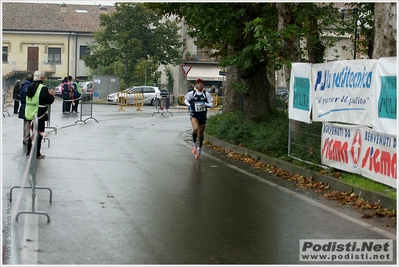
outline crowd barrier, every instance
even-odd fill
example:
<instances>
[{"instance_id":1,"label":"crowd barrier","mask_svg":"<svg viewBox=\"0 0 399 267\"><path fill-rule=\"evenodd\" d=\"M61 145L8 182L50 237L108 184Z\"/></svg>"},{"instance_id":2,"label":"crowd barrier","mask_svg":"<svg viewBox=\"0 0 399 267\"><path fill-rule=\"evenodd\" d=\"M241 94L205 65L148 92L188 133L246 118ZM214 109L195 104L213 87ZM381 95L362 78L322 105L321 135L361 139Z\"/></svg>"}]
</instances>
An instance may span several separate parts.
<instances>
[{"instance_id":1,"label":"crowd barrier","mask_svg":"<svg viewBox=\"0 0 399 267\"><path fill-rule=\"evenodd\" d=\"M79 102L80 108L80 118L75 123L79 122L80 121L86 123L87 120L92 119L96 121L98 124L98 120L93 117L93 94L91 93L82 93L80 98L76 100L80 100L80 104ZM87 117L84 119L83 121L83 117Z\"/></svg>"},{"instance_id":2,"label":"crowd barrier","mask_svg":"<svg viewBox=\"0 0 399 267\"><path fill-rule=\"evenodd\" d=\"M132 106L138 106L137 110L135 111L142 111L141 107L144 106L144 93L135 92L131 94L129 94L125 92L119 92L117 95L118 101L117 99L117 104L120 106L119 111L123 110L124 112L123 106L126 106L130 104L129 98L133 100ZM129 95L132 95L132 97L129 97Z\"/></svg>"},{"instance_id":3,"label":"crowd barrier","mask_svg":"<svg viewBox=\"0 0 399 267\"><path fill-rule=\"evenodd\" d=\"M13 107L13 97L12 90L6 90L6 107Z\"/></svg>"},{"instance_id":4,"label":"crowd barrier","mask_svg":"<svg viewBox=\"0 0 399 267\"><path fill-rule=\"evenodd\" d=\"M213 109L217 109L218 103L218 94L214 93L211 93L211 95L213 98L213 107L214 105Z\"/></svg>"},{"instance_id":5,"label":"crowd barrier","mask_svg":"<svg viewBox=\"0 0 399 267\"><path fill-rule=\"evenodd\" d=\"M2 95L2 113L4 118L6 113L7 115L8 113L9 118L10 116L10 115L6 107L6 98L7 98L6 94L6 90L3 90Z\"/></svg>"},{"instance_id":6,"label":"crowd barrier","mask_svg":"<svg viewBox=\"0 0 399 267\"><path fill-rule=\"evenodd\" d=\"M128 104L128 93L126 92L119 92L117 95L117 102L119 106L120 106L119 111L123 110L124 112L123 106L127 106Z\"/></svg>"},{"instance_id":7,"label":"crowd barrier","mask_svg":"<svg viewBox=\"0 0 399 267\"><path fill-rule=\"evenodd\" d=\"M160 94L157 95L157 99L159 99L159 101L155 101L156 104L155 107L158 110L152 114L153 117L155 113L160 113L161 116L164 116L164 113L167 112L168 112L173 116L172 112L169 111L170 103L170 94L168 91L168 93L164 95ZM163 111L161 114L159 111L159 110ZM166 109L165 110L165 111L162 110Z\"/></svg>"},{"instance_id":8,"label":"crowd barrier","mask_svg":"<svg viewBox=\"0 0 399 267\"><path fill-rule=\"evenodd\" d=\"M48 119L46 123L46 127L44 128L49 128L54 130L55 134L57 134L57 127L51 126L51 113L52 109L51 106L53 105L47 105L47 111Z\"/></svg>"},{"instance_id":9,"label":"crowd barrier","mask_svg":"<svg viewBox=\"0 0 399 267\"><path fill-rule=\"evenodd\" d=\"M30 128L32 144L27 162L21 181L21 185L12 187L7 195L6 224L5 233L3 241L3 262L6 264L13 264L11 265L21 264L20 255L20 249L18 245L17 234L17 224L13 222L18 220L19 216L22 214L27 214L42 215L46 216L48 224L50 221L50 216L45 212L36 210L35 204L36 202L36 190L43 189L48 190L50 194L49 201L52 204L52 191L49 187L36 186L36 180L37 160L36 156L37 152L37 141L38 135L43 133L38 132L38 119L36 115L34 119L31 123ZM19 211L19 207L21 202L23 190L19 191L15 199L14 205L11 209L11 204L13 200L13 190L18 188L22 189L31 189L32 204L31 210L25 210ZM24 186L29 180L30 186ZM30 180L27 179L30 174Z\"/></svg>"},{"instance_id":10,"label":"crowd barrier","mask_svg":"<svg viewBox=\"0 0 399 267\"><path fill-rule=\"evenodd\" d=\"M37 139L39 134L43 134L38 131L38 119L36 115L34 119L31 123L30 130L31 132L30 137L32 141L31 152L30 150L28 160L22 180L21 185L12 187L10 191L10 196L9 201L12 202L12 193L14 189L19 188L23 188L32 189L32 211L21 211L17 213L16 212L18 209L19 205L22 195L22 191L20 191L16 199L16 203L11 216L13 218L17 221L20 214L32 214L45 215L50 223L50 218L48 214L44 212L35 210L35 205L36 189L44 189L49 190L50 194L50 203L52 203L52 192L50 188L46 187L36 187L36 180L37 160L36 156L37 152ZM31 175L30 186L24 186L29 173Z\"/></svg>"}]
</instances>

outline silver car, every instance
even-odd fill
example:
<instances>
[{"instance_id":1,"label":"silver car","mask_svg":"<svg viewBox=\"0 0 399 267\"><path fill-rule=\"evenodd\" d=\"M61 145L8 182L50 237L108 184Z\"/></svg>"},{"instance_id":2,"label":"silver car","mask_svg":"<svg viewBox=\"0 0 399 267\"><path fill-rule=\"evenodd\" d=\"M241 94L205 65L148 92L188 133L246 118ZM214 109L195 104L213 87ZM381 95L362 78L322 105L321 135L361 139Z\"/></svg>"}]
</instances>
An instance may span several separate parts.
<instances>
[{"instance_id":1,"label":"silver car","mask_svg":"<svg viewBox=\"0 0 399 267\"><path fill-rule=\"evenodd\" d=\"M144 104L156 106L159 103L160 91L158 87L148 86L135 86L126 89L122 92L127 92L128 94L128 104L133 104L134 102L134 94L132 93L143 93L144 95ZM111 104L117 104L118 102L118 92L114 92L116 93L112 93L107 96L107 102Z\"/></svg>"}]
</instances>

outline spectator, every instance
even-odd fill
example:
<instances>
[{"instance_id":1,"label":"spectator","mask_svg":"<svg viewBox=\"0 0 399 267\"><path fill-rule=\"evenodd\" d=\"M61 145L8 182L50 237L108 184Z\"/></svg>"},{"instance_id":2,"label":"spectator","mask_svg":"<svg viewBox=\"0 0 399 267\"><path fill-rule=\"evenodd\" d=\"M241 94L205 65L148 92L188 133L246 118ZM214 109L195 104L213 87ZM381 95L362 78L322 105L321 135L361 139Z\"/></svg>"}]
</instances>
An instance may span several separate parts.
<instances>
[{"instance_id":1,"label":"spectator","mask_svg":"<svg viewBox=\"0 0 399 267\"><path fill-rule=\"evenodd\" d=\"M75 81L73 83L73 89L74 87L73 94L73 100L72 113L78 113L79 100L81 96L82 90L81 86L79 82L79 77L76 77Z\"/></svg>"},{"instance_id":2,"label":"spectator","mask_svg":"<svg viewBox=\"0 0 399 267\"><path fill-rule=\"evenodd\" d=\"M215 93L216 88L215 85L212 85L211 90L210 88L210 93Z\"/></svg>"},{"instance_id":3,"label":"spectator","mask_svg":"<svg viewBox=\"0 0 399 267\"><path fill-rule=\"evenodd\" d=\"M162 89L160 92L160 96L162 97L166 97L170 94L169 93L164 85Z\"/></svg>"},{"instance_id":4,"label":"spectator","mask_svg":"<svg viewBox=\"0 0 399 267\"><path fill-rule=\"evenodd\" d=\"M30 123L30 121L26 119L25 115L26 97L27 89L29 86L33 81L33 74L28 74L26 81L21 85L20 92L19 91L20 99L20 105L18 118L23 119L23 145L26 145L28 141L29 137Z\"/></svg>"},{"instance_id":5,"label":"spectator","mask_svg":"<svg viewBox=\"0 0 399 267\"><path fill-rule=\"evenodd\" d=\"M218 96L222 96L223 94L223 90L224 90L222 86L219 88Z\"/></svg>"},{"instance_id":6,"label":"spectator","mask_svg":"<svg viewBox=\"0 0 399 267\"><path fill-rule=\"evenodd\" d=\"M62 109L62 114L66 114L70 113L70 108L71 104L69 95L71 91L70 86L68 82L68 77L64 77L64 79L61 86L62 93L61 95L63 100Z\"/></svg>"},{"instance_id":7,"label":"spectator","mask_svg":"<svg viewBox=\"0 0 399 267\"><path fill-rule=\"evenodd\" d=\"M47 106L54 102L54 89L49 89L43 85L45 78L45 72L38 70L34 74L34 80L32 84L28 87L26 95L26 101L25 116L27 120L33 120L36 114L38 118L37 146L37 152L36 157L39 159L44 159L46 156L41 154L41 145L43 137L42 136L45 130L45 123L48 119ZM28 140L28 148L26 156L29 157L31 151L32 145L32 140L31 136Z\"/></svg>"},{"instance_id":8,"label":"spectator","mask_svg":"<svg viewBox=\"0 0 399 267\"><path fill-rule=\"evenodd\" d=\"M13 91L14 108L14 114L18 114L19 107L20 103L19 104L20 100L19 93L20 89L21 81L18 79L15 84Z\"/></svg>"},{"instance_id":9,"label":"spectator","mask_svg":"<svg viewBox=\"0 0 399 267\"><path fill-rule=\"evenodd\" d=\"M190 92L194 90L194 84L192 83L190 83L190 86L188 88L188 92Z\"/></svg>"}]
</instances>

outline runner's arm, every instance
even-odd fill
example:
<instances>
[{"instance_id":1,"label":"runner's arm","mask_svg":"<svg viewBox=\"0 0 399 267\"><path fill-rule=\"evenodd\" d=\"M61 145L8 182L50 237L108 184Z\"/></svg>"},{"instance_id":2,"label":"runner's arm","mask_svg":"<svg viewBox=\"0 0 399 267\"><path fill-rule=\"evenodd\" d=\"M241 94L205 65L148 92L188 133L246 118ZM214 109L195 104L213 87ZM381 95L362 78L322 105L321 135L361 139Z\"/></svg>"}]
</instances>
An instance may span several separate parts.
<instances>
[{"instance_id":1,"label":"runner's arm","mask_svg":"<svg viewBox=\"0 0 399 267\"><path fill-rule=\"evenodd\" d=\"M213 103L213 99L212 95L208 93L207 96L207 103L206 101L205 106L209 108L213 108L214 107Z\"/></svg>"},{"instance_id":2,"label":"runner's arm","mask_svg":"<svg viewBox=\"0 0 399 267\"><path fill-rule=\"evenodd\" d=\"M189 100L190 94L190 92L186 94L184 98L184 102L186 105L187 106L191 106L190 101L189 103L190 98Z\"/></svg>"}]
</instances>

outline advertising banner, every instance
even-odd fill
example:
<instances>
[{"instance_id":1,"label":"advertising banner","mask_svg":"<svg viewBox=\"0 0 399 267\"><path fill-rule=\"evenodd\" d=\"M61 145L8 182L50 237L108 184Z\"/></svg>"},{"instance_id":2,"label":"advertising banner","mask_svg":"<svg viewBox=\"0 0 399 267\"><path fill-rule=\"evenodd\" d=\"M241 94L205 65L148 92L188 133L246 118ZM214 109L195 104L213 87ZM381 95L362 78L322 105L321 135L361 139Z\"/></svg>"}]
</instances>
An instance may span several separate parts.
<instances>
[{"instance_id":1,"label":"advertising banner","mask_svg":"<svg viewBox=\"0 0 399 267\"><path fill-rule=\"evenodd\" d=\"M355 173L392 187L397 188L397 139L395 135L382 134L372 130L365 126L346 125L327 123L323 123L322 134L322 141L321 146L322 164L353 173Z\"/></svg>"},{"instance_id":2,"label":"advertising banner","mask_svg":"<svg viewBox=\"0 0 399 267\"><path fill-rule=\"evenodd\" d=\"M311 107L312 103L311 76L311 64L307 63L293 63L291 71L290 87L289 108L289 118L294 120L303 122L307 123L311 123Z\"/></svg>"},{"instance_id":3,"label":"advertising banner","mask_svg":"<svg viewBox=\"0 0 399 267\"><path fill-rule=\"evenodd\" d=\"M374 79L372 89L373 99L371 107L371 112L372 116L371 121L374 130L378 132L385 133L393 135L397 135L397 57L391 57L389 58L382 58L378 60L377 71L378 74L377 79Z\"/></svg>"},{"instance_id":4,"label":"advertising banner","mask_svg":"<svg viewBox=\"0 0 399 267\"><path fill-rule=\"evenodd\" d=\"M349 60L345 61L339 61L312 65L313 115L313 121L338 122L355 124L371 126L371 115L370 111L372 92L371 88L376 77L377 60Z\"/></svg>"}]
</instances>

